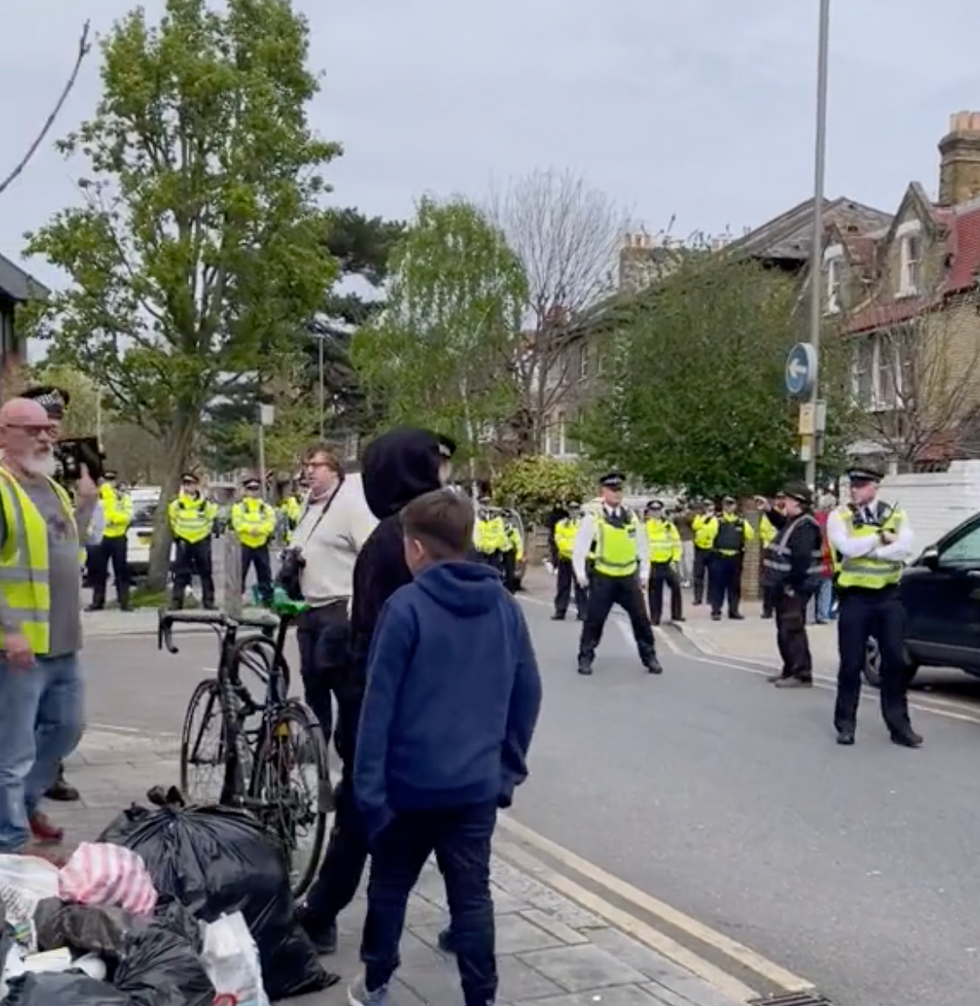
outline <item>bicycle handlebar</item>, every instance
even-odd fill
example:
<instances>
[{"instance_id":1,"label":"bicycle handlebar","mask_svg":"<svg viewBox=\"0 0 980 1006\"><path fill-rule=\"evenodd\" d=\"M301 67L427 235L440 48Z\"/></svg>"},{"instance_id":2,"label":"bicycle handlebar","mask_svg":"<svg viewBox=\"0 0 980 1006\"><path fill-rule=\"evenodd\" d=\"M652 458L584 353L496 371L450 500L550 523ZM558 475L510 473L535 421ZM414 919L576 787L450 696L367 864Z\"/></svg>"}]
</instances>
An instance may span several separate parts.
<instances>
[{"instance_id":1,"label":"bicycle handlebar","mask_svg":"<svg viewBox=\"0 0 980 1006\"><path fill-rule=\"evenodd\" d=\"M267 631L277 628L280 623L280 618L270 613L248 616L235 617L219 611L169 611L161 608L158 615L158 649L167 649L170 654L177 654L179 649L173 640L173 625L180 624L206 626L215 630L243 627L254 628Z\"/></svg>"}]
</instances>

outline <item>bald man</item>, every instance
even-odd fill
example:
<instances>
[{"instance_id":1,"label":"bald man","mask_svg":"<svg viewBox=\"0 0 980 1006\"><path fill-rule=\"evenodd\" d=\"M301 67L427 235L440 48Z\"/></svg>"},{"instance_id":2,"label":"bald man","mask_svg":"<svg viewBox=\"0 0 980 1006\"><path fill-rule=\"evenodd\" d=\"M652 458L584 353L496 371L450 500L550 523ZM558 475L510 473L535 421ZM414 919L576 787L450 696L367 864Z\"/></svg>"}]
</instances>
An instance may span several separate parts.
<instances>
[{"instance_id":1,"label":"bald man","mask_svg":"<svg viewBox=\"0 0 980 1006\"><path fill-rule=\"evenodd\" d=\"M54 480L57 424L39 402L19 397L0 407L0 674L0 854L20 853L32 839L41 845L58 844L64 835L37 807L41 796L54 779L56 763L75 749L82 730L82 690L78 658L81 642L81 589L79 573L80 536L77 528L90 526L99 489L86 471L76 486L76 504Z\"/></svg>"}]
</instances>

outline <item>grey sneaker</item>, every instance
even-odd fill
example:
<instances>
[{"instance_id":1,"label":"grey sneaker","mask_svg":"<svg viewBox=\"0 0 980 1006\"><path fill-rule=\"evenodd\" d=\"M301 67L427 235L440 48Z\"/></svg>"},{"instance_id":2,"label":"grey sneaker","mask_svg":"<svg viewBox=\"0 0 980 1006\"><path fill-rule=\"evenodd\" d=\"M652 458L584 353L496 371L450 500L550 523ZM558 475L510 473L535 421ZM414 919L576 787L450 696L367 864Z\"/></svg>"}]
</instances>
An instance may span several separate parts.
<instances>
[{"instance_id":1,"label":"grey sneaker","mask_svg":"<svg viewBox=\"0 0 980 1006\"><path fill-rule=\"evenodd\" d=\"M365 977L361 974L348 988L348 1000L349 1006L392 1006L388 991L388 987L384 986L376 990L368 991L366 987Z\"/></svg>"}]
</instances>

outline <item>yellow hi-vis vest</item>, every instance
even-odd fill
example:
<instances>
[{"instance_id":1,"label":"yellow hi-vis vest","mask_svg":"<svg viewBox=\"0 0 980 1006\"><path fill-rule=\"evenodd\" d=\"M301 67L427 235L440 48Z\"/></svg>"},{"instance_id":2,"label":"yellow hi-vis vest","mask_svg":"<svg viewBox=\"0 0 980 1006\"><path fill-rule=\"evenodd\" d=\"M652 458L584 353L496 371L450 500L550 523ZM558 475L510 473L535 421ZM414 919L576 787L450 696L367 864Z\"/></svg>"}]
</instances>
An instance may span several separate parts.
<instances>
[{"instance_id":1,"label":"yellow hi-vis vest","mask_svg":"<svg viewBox=\"0 0 980 1006\"><path fill-rule=\"evenodd\" d=\"M650 546L650 559L652 563L663 564L681 562L682 548L679 532L675 524L669 520L651 518L645 522Z\"/></svg>"},{"instance_id":2,"label":"yellow hi-vis vest","mask_svg":"<svg viewBox=\"0 0 980 1006\"><path fill-rule=\"evenodd\" d=\"M168 505L168 516L173 536L190 544L202 541L211 535L218 508L202 496L195 498L182 492Z\"/></svg>"},{"instance_id":3,"label":"yellow hi-vis vest","mask_svg":"<svg viewBox=\"0 0 980 1006\"><path fill-rule=\"evenodd\" d=\"M695 547L706 551L712 547L715 532L714 525L717 517L700 514L694 517L692 521L692 531Z\"/></svg>"},{"instance_id":4,"label":"yellow hi-vis vest","mask_svg":"<svg viewBox=\"0 0 980 1006\"><path fill-rule=\"evenodd\" d=\"M566 518L556 522L554 530L554 542L560 559L571 560L573 554L575 541L579 528L579 522Z\"/></svg>"},{"instance_id":5,"label":"yellow hi-vis vest","mask_svg":"<svg viewBox=\"0 0 980 1006\"><path fill-rule=\"evenodd\" d=\"M275 531L276 521L275 510L268 504L258 499L245 499L234 504L231 513L231 525L243 547L258 548L266 544Z\"/></svg>"},{"instance_id":6,"label":"yellow hi-vis vest","mask_svg":"<svg viewBox=\"0 0 980 1006\"><path fill-rule=\"evenodd\" d=\"M35 655L43 656L50 651L50 598L48 533L47 524L29 497L12 474L0 466L0 501L6 532L0 551L0 591L11 614L21 623L22 631ZM70 497L57 482L48 479L62 504L67 518L77 537L78 533ZM3 634L0 630L0 648L3 648Z\"/></svg>"},{"instance_id":7,"label":"yellow hi-vis vest","mask_svg":"<svg viewBox=\"0 0 980 1006\"><path fill-rule=\"evenodd\" d=\"M475 524L474 542L476 550L482 554L489 555L497 551L496 536L496 529L492 520L484 519L478 519Z\"/></svg>"},{"instance_id":8,"label":"yellow hi-vis vest","mask_svg":"<svg viewBox=\"0 0 980 1006\"><path fill-rule=\"evenodd\" d=\"M775 542L778 533L777 530L766 514L763 514L760 520L759 527L759 535L761 544L764 550L768 548Z\"/></svg>"},{"instance_id":9,"label":"yellow hi-vis vest","mask_svg":"<svg viewBox=\"0 0 980 1006\"><path fill-rule=\"evenodd\" d=\"M119 492L109 485L103 485L100 489L100 493L105 521L103 537L113 539L124 537L127 533L133 517L133 505L131 497L127 494Z\"/></svg>"},{"instance_id":10,"label":"yellow hi-vis vest","mask_svg":"<svg viewBox=\"0 0 980 1006\"><path fill-rule=\"evenodd\" d=\"M633 513L628 513L625 526L616 527L611 524L603 512L596 516L596 545L594 569L598 573L613 577L624 577L633 576L639 568L637 537L639 521Z\"/></svg>"},{"instance_id":11,"label":"yellow hi-vis vest","mask_svg":"<svg viewBox=\"0 0 980 1006\"><path fill-rule=\"evenodd\" d=\"M869 556L850 558L840 556L837 586L843 588L883 589L899 583L904 565L901 561L876 559ZM847 506L839 508L838 512L850 537L874 537L882 530L896 532L904 519L904 514L900 511L892 511L881 526L867 525L854 526L854 512Z\"/></svg>"}]
</instances>

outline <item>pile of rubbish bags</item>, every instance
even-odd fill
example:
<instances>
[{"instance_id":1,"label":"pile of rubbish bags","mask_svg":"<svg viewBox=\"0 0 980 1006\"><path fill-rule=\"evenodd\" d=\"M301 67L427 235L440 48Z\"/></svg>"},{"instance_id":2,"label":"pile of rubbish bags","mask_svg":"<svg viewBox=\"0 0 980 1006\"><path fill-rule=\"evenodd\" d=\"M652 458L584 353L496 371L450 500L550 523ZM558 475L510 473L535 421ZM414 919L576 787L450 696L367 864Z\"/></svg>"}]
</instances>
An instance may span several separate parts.
<instances>
[{"instance_id":1,"label":"pile of rubbish bags","mask_svg":"<svg viewBox=\"0 0 980 1006\"><path fill-rule=\"evenodd\" d=\"M155 810L135 806L115 819L95 843L82 843L62 870L37 857L0 855L0 1006L267 1006L271 1002L324 989L340 979L322 968L306 935L295 921L287 869L276 841L248 814L219 807L185 808L177 801Z\"/></svg>"}]
</instances>

